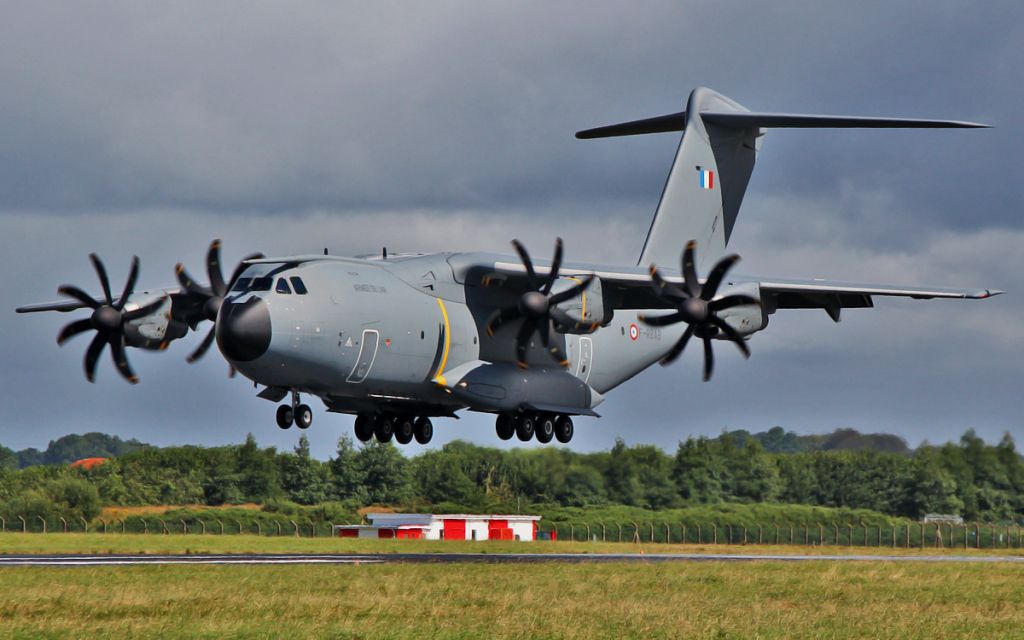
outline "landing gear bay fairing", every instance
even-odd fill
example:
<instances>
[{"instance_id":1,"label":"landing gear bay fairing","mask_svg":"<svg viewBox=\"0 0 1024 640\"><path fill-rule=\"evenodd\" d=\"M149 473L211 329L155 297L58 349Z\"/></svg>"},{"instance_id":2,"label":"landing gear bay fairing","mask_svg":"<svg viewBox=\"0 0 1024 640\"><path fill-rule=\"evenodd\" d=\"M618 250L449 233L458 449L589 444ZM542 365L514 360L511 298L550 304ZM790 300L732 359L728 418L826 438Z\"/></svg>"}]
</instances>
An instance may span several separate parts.
<instances>
[{"instance_id":1,"label":"landing gear bay fairing","mask_svg":"<svg viewBox=\"0 0 1024 640\"><path fill-rule=\"evenodd\" d=\"M749 357L748 341L780 309L822 309L836 322L844 308L870 308L875 296L982 299L1000 293L989 289L953 289L740 277L731 271L739 257L725 253L764 133L771 127L970 128L985 126L967 122L751 112L730 99L707 89L694 89L683 112L579 132L580 139L683 131L677 154L636 267L565 262L562 240L555 240L551 261L538 260L515 240L513 256L478 253L387 254L349 258L318 254L280 257L248 256L224 279L217 240L207 254L207 284L198 283L178 264L178 287L136 292L137 257L121 294L114 298L103 262L91 255L103 295L97 298L70 284L57 289L68 301L22 307L17 312L92 310L90 315L69 323L58 334L59 345L79 334L93 333L84 359L85 375L92 382L101 354L108 345L116 370L130 382L137 381L126 355L127 348L161 350L192 331L206 330L205 338L187 360L202 358L214 341L231 368L258 385L258 397L279 404L275 417L280 428L309 428L314 412L301 396L320 397L329 412L355 414L355 435L362 441L430 442L433 417L454 417L461 409L495 414L497 436L506 439L570 442L574 431L573 416L592 416L606 393L653 364L673 362L690 343L703 349L703 379L712 378L715 344L729 343Z\"/></svg>"}]
</instances>

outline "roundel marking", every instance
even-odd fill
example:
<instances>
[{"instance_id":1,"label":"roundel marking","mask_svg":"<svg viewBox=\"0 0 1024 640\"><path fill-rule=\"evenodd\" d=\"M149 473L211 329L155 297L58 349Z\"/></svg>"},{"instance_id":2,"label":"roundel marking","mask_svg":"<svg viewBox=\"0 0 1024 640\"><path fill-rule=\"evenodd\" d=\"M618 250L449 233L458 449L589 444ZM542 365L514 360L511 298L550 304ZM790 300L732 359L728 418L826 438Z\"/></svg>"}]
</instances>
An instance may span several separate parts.
<instances>
[{"instance_id":1,"label":"roundel marking","mask_svg":"<svg viewBox=\"0 0 1024 640\"><path fill-rule=\"evenodd\" d=\"M631 324L629 327L629 336L631 340L636 341L639 336L639 327L635 324Z\"/></svg>"}]
</instances>

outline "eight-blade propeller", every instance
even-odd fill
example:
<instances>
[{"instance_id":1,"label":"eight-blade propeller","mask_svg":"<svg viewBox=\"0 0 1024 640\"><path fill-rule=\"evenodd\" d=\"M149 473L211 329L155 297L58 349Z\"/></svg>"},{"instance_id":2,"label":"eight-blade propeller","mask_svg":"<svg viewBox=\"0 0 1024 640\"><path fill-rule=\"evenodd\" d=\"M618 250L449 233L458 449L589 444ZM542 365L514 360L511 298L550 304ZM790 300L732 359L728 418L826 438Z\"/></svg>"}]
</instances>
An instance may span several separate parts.
<instances>
[{"instance_id":1,"label":"eight-blade propeller","mask_svg":"<svg viewBox=\"0 0 1024 640\"><path fill-rule=\"evenodd\" d=\"M220 240L215 238L209 247L206 258L206 269L210 284L208 287L197 284L186 271L182 263L178 263L175 268L176 275L180 283L191 298L202 305L203 317L193 321L193 329L203 318L215 322L220 308L232 285L244 269L246 261L265 257L262 253L254 253L243 258L236 267L230 279L225 282L220 263ZM202 357L211 346L215 337L215 327L212 327L200 345L187 358L188 363L193 363ZM233 367L230 374L234 375Z\"/></svg>"},{"instance_id":2,"label":"eight-blade propeller","mask_svg":"<svg viewBox=\"0 0 1024 640\"><path fill-rule=\"evenodd\" d=\"M720 332L736 345L745 357L750 357L750 352L742 336L717 314L723 310L742 305L761 304L756 298L741 294L734 294L714 299L727 272L741 258L734 254L722 258L712 269L705 283L701 285L696 272L694 258L696 242L692 240L686 244L682 259L682 272L684 281L681 287L665 281L653 264L650 268L651 281L656 295L676 308L676 312L662 316L639 316L640 321L650 326L659 327L685 322L689 325L680 339L662 359L661 364L666 365L672 362L681 354L691 337L695 335L702 339L704 348L704 380L708 381L713 373L714 359L711 343L712 338Z\"/></svg>"},{"instance_id":3,"label":"eight-blade propeller","mask_svg":"<svg viewBox=\"0 0 1024 640\"><path fill-rule=\"evenodd\" d=\"M597 326L578 322L556 306L578 295L591 284L594 276L589 276L570 288L555 294L550 293L557 280L562 261L563 245L561 238L557 238L554 255L549 274L543 279L538 276L528 252L518 240L512 242L527 272L529 290L521 295L516 306L496 310L489 319L486 326L487 335L491 336L502 324L522 318L522 322L515 339L517 365L524 369L528 368L526 358L530 340L534 333L539 334L541 341L555 361L564 367L568 366L567 356L558 344L551 339L552 322L557 329L593 330Z\"/></svg>"},{"instance_id":4,"label":"eight-blade propeller","mask_svg":"<svg viewBox=\"0 0 1024 640\"><path fill-rule=\"evenodd\" d=\"M69 285L60 286L57 291L62 295L75 299L93 310L90 317L70 323L62 328L56 340L60 346L72 337L91 329L97 331L85 354L84 367L87 379L93 383L98 359L105 345L110 345L112 359L120 374L133 385L139 381L126 359L125 323L152 313L166 301L162 297L133 311L124 311L124 307L136 283L139 267L139 257L133 257L130 272L121 295L115 302L112 296L109 280L104 265L96 254L90 254L90 258L99 278L104 294L104 303L98 302L79 288Z\"/></svg>"}]
</instances>

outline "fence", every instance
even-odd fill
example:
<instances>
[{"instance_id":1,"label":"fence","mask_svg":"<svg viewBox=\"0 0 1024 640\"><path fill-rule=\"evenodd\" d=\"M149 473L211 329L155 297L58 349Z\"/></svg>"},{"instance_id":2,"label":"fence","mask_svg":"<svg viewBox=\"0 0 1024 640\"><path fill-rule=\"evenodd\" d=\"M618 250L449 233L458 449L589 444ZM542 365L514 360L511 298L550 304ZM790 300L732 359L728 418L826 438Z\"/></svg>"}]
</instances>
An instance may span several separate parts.
<instances>
[{"instance_id":1,"label":"fence","mask_svg":"<svg viewBox=\"0 0 1024 640\"><path fill-rule=\"evenodd\" d=\"M555 522L541 526L541 531L562 541L589 541L729 545L857 546L905 548L986 549L1024 547L1024 528L1016 524L968 523L905 523L892 525L860 523L801 524L795 523L749 524L652 521L630 521L626 522ZM168 518L133 516L123 519L45 518L41 516L17 516L13 519L0 516L0 532L55 533L90 532L96 533L242 535L305 537L331 537L334 524L351 524L347 521L331 522L301 522L285 518L242 521L229 518Z\"/></svg>"},{"instance_id":2,"label":"fence","mask_svg":"<svg viewBox=\"0 0 1024 640\"><path fill-rule=\"evenodd\" d=\"M688 522L655 522L595 523L556 522L541 528L548 535L553 531L557 540L694 544L751 545L756 544L810 546L859 546L905 548L944 548L949 549L1024 548L1024 528L1016 524L967 523L963 524L914 522L891 525L839 523L822 524L778 523L753 525Z\"/></svg>"}]
</instances>

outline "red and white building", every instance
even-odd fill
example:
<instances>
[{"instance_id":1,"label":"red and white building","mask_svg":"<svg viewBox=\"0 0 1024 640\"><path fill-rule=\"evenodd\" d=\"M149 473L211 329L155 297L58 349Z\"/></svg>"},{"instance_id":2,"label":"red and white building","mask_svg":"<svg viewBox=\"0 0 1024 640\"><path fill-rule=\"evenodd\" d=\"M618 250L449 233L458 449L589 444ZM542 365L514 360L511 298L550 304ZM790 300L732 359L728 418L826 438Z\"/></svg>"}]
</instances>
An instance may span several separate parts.
<instances>
[{"instance_id":1,"label":"red and white building","mask_svg":"<svg viewBox=\"0 0 1024 640\"><path fill-rule=\"evenodd\" d=\"M395 513L372 513L366 515L370 525L334 525L334 533L336 537L359 538L384 538L442 540L489 540L536 541L541 516L527 515L408 514Z\"/></svg>"}]
</instances>

